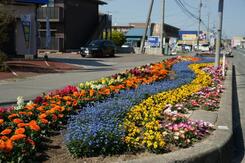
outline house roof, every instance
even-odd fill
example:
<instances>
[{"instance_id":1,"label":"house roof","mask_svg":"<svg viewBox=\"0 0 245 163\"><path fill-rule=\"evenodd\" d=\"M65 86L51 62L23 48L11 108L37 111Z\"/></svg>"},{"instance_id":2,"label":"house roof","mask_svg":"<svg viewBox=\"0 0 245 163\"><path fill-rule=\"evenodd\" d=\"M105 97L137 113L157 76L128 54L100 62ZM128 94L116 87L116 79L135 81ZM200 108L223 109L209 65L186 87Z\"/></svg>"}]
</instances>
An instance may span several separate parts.
<instances>
[{"instance_id":1,"label":"house roof","mask_svg":"<svg viewBox=\"0 0 245 163\"><path fill-rule=\"evenodd\" d=\"M15 2L20 3L29 3L32 4L30 3L35 4L47 4L48 2L48 0L15 0Z\"/></svg>"},{"instance_id":2,"label":"house roof","mask_svg":"<svg viewBox=\"0 0 245 163\"><path fill-rule=\"evenodd\" d=\"M144 34L145 29L139 28L134 28L130 29L126 34L126 37L142 37ZM149 36L150 34L150 30L148 29L147 35Z\"/></svg>"},{"instance_id":3,"label":"house roof","mask_svg":"<svg viewBox=\"0 0 245 163\"><path fill-rule=\"evenodd\" d=\"M106 5L107 3L101 0L95 0L97 1L99 5Z\"/></svg>"}]
</instances>

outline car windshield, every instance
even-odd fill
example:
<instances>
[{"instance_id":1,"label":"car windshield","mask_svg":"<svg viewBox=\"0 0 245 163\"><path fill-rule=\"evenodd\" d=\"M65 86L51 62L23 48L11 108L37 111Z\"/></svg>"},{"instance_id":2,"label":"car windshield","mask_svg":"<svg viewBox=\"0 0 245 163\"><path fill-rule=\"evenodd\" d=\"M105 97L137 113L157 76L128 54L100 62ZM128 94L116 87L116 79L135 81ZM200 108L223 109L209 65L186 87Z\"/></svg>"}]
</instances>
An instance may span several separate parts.
<instances>
[{"instance_id":1,"label":"car windshield","mask_svg":"<svg viewBox=\"0 0 245 163\"><path fill-rule=\"evenodd\" d=\"M210 46L208 45L210 44L204 44L201 46L206 47Z\"/></svg>"},{"instance_id":2,"label":"car windshield","mask_svg":"<svg viewBox=\"0 0 245 163\"><path fill-rule=\"evenodd\" d=\"M91 42L90 42L89 46L99 46L104 42L101 40L95 40Z\"/></svg>"}]
</instances>

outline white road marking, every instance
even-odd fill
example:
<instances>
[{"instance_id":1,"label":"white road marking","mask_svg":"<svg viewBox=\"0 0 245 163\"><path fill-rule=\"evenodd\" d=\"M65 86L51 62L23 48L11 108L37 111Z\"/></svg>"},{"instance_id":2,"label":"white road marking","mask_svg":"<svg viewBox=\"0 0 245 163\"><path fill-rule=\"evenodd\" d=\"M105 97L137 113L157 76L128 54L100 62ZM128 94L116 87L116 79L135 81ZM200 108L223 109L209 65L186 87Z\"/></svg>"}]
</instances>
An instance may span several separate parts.
<instances>
[{"instance_id":1,"label":"white road marking","mask_svg":"<svg viewBox=\"0 0 245 163\"><path fill-rule=\"evenodd\" d=\"M223 130L229 130L228 126L218 126L218 129Z\"/></svg>"}]
</instances>

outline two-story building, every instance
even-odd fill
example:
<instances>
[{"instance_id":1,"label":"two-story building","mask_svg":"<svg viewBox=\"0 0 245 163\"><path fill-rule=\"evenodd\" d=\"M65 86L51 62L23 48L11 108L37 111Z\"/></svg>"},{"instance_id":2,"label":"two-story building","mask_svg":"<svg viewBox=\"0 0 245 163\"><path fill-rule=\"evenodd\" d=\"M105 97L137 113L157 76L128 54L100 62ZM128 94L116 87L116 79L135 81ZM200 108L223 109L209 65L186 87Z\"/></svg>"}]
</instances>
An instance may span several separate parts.
<instances>
[{"instance_id":1,"label":"two-story building","mask_svg":"<svg viewBox=\"0 0 245 163\"><path fill-rule=\"evenodd\" d=\"M109 32L111 31L111 16L104 14L99 14L99 5L105 5L106 3L100 0L51 0L48 5L43 6L38 9L38 14L37 19L39 23L39 49L48 49L60 51L73 51L78 49L82 46L94 39L100 38L104 31ZM50 36L50 43L47 47L47 29Z\"/></svg>"},{"instance_id":2,"label":"two-story building","mask_svg":"<svg viewBox=\"0 0 245 163\"><path fill-rule=\"evenodd\" d=\"M10 47L8 50L8 54L14 56L15 54L20 55L32 55L32 56L37 54L37 33L36 12L39 5L42 5L48 2L48 0L10 0L5 3L0 5L0 10L6 12L14 17L15 21L15 28L14 28L10 39L11 41L9 45Z\"/></svg>"}]
</instances>

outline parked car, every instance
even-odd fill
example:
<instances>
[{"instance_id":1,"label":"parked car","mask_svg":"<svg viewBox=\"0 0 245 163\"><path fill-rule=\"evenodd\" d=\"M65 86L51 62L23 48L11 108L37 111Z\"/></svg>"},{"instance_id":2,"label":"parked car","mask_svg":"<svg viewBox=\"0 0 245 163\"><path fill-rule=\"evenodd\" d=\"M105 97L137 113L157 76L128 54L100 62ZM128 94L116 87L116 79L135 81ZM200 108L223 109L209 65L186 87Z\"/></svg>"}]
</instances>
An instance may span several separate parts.
<instances>
[{"instance_id":1,"label":"parked car","mask_svg":"<svg viewBox=\"0 0 245 163\"><path fill-rule=\"evenodd\" d=\"M199 51L202 52L209 52L210 50L210 45L208 44L200 44L199 47ZM198 50L198 48L196 44L194 48L196 49L194 50Z\"/></svg>"},{"instance_id":2,"label":"parked car","mask_svg":"<svg viewBox=\"0 0 245 163\"><path fill-rule=\"evenodd\" d=\"M115 56L116 46L113 41L109 40L94 40L90 42L88 46L84 47L81 47L80 53L82 57L101 57L108 56L113 57Z\"/></svg>"},{"instance_id":3,"label":"parked car","mask_svg":"<svg viewBox=\"0 0 245 163\"><path fill-rule=\"evenodd\" d=\"M232 50L231 48L228 48L221 50L221 53L223 53L228 57L233 57Z\"/></svg>"}]
</instances>

